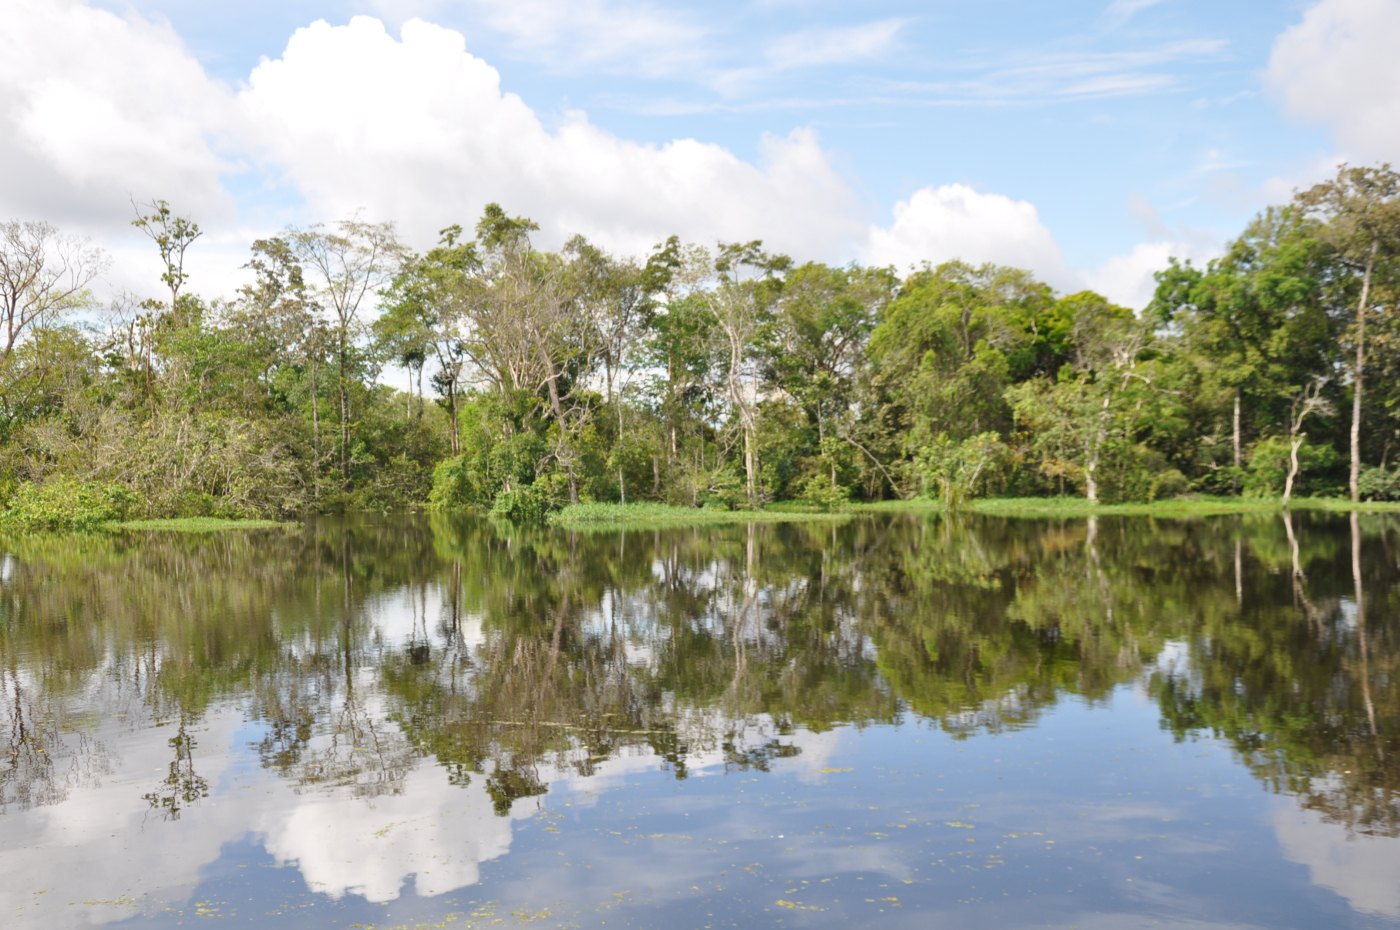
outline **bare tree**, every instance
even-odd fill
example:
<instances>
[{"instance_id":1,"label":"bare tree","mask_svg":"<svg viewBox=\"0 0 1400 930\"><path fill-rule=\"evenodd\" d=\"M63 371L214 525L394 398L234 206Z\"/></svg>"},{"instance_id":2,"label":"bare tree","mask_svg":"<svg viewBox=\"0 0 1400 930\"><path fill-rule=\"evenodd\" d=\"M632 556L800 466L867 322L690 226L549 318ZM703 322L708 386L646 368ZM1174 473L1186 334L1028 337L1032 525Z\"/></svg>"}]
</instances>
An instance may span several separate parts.
<instances>
[{"instance_id":1,"label":"bare tree","mask_svg":"<svg viewBox=\"0 0 1400 930\"><path fill-rule=\"evenodd\" d=\"M106 268L107 261L103 253L83 239L63 234L46 222L15 221L0 222L0 320L4 341L0 354L0 362L8 361L26 330L41 326L84 304L88 285Z\"/></svg>"},{"instance_id":2,"label":"bare tree","mask_svg":"<svg viewBox=\"0 0 1400 930\"><path fill-rule=\"evenodd\" d=\"M1306 438L1306 433L1301 431L1304 421L1309 415L1327 416L1333 412L1331 402L1319 395L1327 379L1316 376L1310 383L1291 397L1289 422L1290 464L1281 505L1286 508L1290 501L1295 478L1299 470L1298 452Z\"/></svg>"}]
</instances>

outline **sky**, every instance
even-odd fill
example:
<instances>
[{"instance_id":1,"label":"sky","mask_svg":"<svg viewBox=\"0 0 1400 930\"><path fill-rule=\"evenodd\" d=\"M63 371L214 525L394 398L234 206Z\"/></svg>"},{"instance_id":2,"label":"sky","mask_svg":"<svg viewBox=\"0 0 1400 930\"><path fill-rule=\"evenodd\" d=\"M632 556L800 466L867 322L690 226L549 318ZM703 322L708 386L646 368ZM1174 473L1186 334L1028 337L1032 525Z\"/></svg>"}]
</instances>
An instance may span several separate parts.
<instances>
[{"instance_id":1,"label":"sky","mask_svg":"<svg viewBox=\"0 0 1400 930\"><path fill-rule=\"evenodd\" d=\"M162 197L205 229L190 260L191 287L208 298L233 294L252 240L293 224L330 223L354 214L395 222L409 245L422 251L452 222L469 228L489 201L540 223L539 244L554 248L577 232L620 254L642 254L672 233L700 243L757 239L800 260L910 267L958 258L1028 267L1064 293L1088 287L1140 308L1169 256L1208 261L1261 209L1332 173L1340 162L1400 161L1400 0L1055 0L943 0L852 4L810 0L686 3L592 0L0 0L0 219L41 219L94 240L114 259L102 286L141 295L160 293L156 253L129 226L134 204Z\"/></svg>"}]
</instances>

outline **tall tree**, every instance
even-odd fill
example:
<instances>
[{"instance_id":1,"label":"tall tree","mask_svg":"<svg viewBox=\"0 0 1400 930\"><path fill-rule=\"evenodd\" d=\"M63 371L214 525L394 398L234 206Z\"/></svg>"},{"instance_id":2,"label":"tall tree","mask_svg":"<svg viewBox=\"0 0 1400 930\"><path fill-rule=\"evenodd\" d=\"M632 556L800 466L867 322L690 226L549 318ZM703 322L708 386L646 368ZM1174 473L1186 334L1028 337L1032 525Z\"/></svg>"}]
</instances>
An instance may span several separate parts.
<instances>
[{"instance_id":1,"label":"tall tree","mask_svg":"<svg viewBox=\"0 0 1400 930\"><path fill-rule=\"evenodd\" d=\"M63 234L46 222L15 221L0 222L0 326L3 330L3 345L0 349L0 363L8 361L26 331L56 320L82 305L87 297L86 288L108 265L104 254L85 240Z\"/></svg>"},{"instance_id":2,"label":"tall tree","mask_svg":"<svg viewBox=\"0 0 1400 930\"><path fill-rule=\"evenodd\" d=\"M1056 380L1037 378L1008 389L1006 396L1019 418L1034 429L1046 470L1069 468L1083 479L1086 500L1097 504L1103 479L1101 469L1108 455L1130 441L1148 400L1145 390L1152 387L1153 374L1144 356L1154 337L1149 322L1089 291L1065 299L1075 305L1072 335L1073 361L1062 368Z\"/></svg>"},{"instance_id":3,"label":"tall tree","mask_svg":"<svg viewBox=\"0 0 1400 930\"><path fill-rule=\"evenodd\" d=\"M1158 287L1147 314L1166 329L1180 334L1179 345L1205 382L1203 415L1228 419L1231 456L1229 471L1231 490L1238 492L1246 431L1259 437L1279 428L1288 431L1290 399L1312 378L1327 376L1335 362L1335 336L1327 313L1329 265L1326 247L1317 239L1318 223L1296 207L1270 208L1253 220L1240 237L1229 244L1225 254L1202 269L1174 262L1157 275ZM1212 470L1221 467L1212 457L1201 463Z\"/></svg>"},{"instance_id":4,"label":"tall tree","mask_svg":"<svg viewBox=\"0 0 1400 930\"><path fill-rule=\"evenodd\" d=\"M1359 501L1359 485L1364 376L1366 317L1372 282L1378 259L1400 253L1400 176L1385 164L1378 167L1341 167L1335 179L1317 185L1298 195L1299 203L1327 221L1320 235L1333 246L1342 262L1362 276L1354 327L1355 359L1353 370L1353 408L1350 438L1350 462L1349 491L1353 501Z\"/></svg>"},{"instance_id":5,"label":"tall tree","mask_svg":"<svg viewBox=\"0 0 1400 930\"><path fill-rule=\"evenodd\" d=\"M479 370L496 385L508 407L520 397L534 397L543 392L548 414L557 427L553 455L567 475L571 503L579 501L577 452L573 439L585 424L589 406L585 391L601 347L591 319L578 311L574 286L567 264L560 256L537 252L528 235L539 227L527 218L509 217L498 204L489 204L477 226L477 244L481 257L480 271L474 276L463 307L467 328L463 343Z\"/></svg>"},{"instance_id":6,"label":"tall tree","mask_svg":"<svg viewBox=\"0 0 1400 930\"><path fill-rule=\"evenodd\" d=\"M758 401L755 338L781 288L782 276L791 268L791 258L765 252L759 240L744 243L722 244L713 260L704 249L691 250L683 275L691 297L703 302L713 323L727 398L738 419L742 438L746 496L751 507L759 502L756 444Z\"/></svg>"},{"instance_id":7,"label":"tall tree","mask_svg":"<svg viewBox=\"0 0 1400 930\"><path fill-rule=\"evenodd\" d=\"M177 327L184 323L180 301L181 291L189 276L184 267L187 249L203 234L199 227L191 218L175 214L166 200L158 199L145 204L133 204L138 216L131 224L140 230L156 244L164 266L161 279L169 289L171 297L170 310ZM150 211L143 215L142 209Z\"/></svg>"},{"instance_id":8,"label":"tall tree","mask_svg":"<svg viewBox=\"0 0 1400 930\"><path fill-rule=\"evenodd\" d=\"M390 280L404 255L392 223L371 223L353 218L337 223L334 233L316 225L305 229L289 229L285 236L298 263L315 277L314 286L319 305L331 312L336 363L339 407L339 454L343 489L349 489L351 418L349 380L362 322L360 315L367 298Z\"/></svg>"},{"instance_id":9,"label":"tall tree","mask_svg":"<svg viewBox=\"0 0 1400 930\"><path fill-rule=\"evenodd\" d=\"M857 376L868 363L867 350L871 332L879 322L898 284L891 269L835 268L809 262L792 270L786 277L781 295L760 335L765 380L798 402L817 431L819 449L828 466L832 486L838 484L833 443L850 440L843 426L853 403Z\"/></svg>"},{"instance_id":10,"label":"tall tree","mask_svg":"<svg viewBox=\"0 0 1400 930\"><path fill-rule=\"evenodd\" d=\"M431 381L445 401L449 423L449 445L454 456L461 453L459 403L464 381L467 356L461 337L462 316L469 276L481 267L474 242L462 239L462 227L454 225L441 231L439 244L424 255L409 258L382 297L383 312L373 325L379 342L404 361L418 366L420 380L423 361L430 352L438 365Z\"/></svg>"}]
</instances>

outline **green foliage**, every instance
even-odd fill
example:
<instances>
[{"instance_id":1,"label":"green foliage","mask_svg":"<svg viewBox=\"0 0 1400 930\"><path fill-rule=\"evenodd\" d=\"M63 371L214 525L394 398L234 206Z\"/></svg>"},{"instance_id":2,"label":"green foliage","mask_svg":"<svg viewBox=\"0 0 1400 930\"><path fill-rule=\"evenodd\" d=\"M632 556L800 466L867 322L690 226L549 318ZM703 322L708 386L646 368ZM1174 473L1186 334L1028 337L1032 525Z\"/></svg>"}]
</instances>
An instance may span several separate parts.
<instances>
[{"instance_id":1,"label":"green foliage","mask_svg":"<svg viewBox=\"0 0 1400 930\"><path fill-rule=\"evenodd\" d=\"M561 508L567 503L567 480L563 475L552 474L542 477L533 484L527 485L517 484L510 488L504 488L496 494L489 512L491 517L519 523L536 523L542 521L548 514Z\"/></svg>"},{"instance_id":2,"label":"green foliage","mask_svg":"<svg viewBox=\"0 0 1400 930\"><path fill-rule=\"evenodd\" d=\"M958 442L942 433L916 452L914 464L926 491L936 491L945 507L952 509L960 507L982 488L994 482L1010 451L997 433L988 431Z\"/></svg>"},{"instance_id":3,"label":"green foliage","mask_svg":"<svg viewBox=\"0 0 1400 930\"><path fill-rule=\"evenodd\" d=\"M850 489L833 483L828 473L820 472L806 479L803 484L801 500L820 511L829 511L841 509L849 503L851 494Z\"/></svg>"},{"instance_id":4,"label":"green foliage","mask_svg":"<svg viewBox=\"0 0 1400 930\"><path fill-rule=\"evenodd\" d=\"M1152 501L1184 494L1276 494L1282 485L1291 402L1306 385L1320 384L1319 409L1348 409L1362 268L1372 267L1370 303L1392 308L1400 291L1400 225L1394 222L1394 176L1386 169L1345 169L1337 181L1260 215L1205 268L1174 261L1160 273L1153 303L1139 315L1088 290L1061 296L1026 270L953 261L897 277L893 270L794 263L751 240L708 250L670 238L645 259L613 255L577 236L557 253L533 245L534 222L489 204L479 222L448 226L426 254L407 254L386 225L355 221L294 230L254 243L247 267L255 278L230 302L190 294L183 257L199 237L198 225L155 200L136 223L154 242L165 269L151 296L116 308L102 332L64 324L60 315L87 305L76 291L16 335L0 360L0 472L12 486L63 476L132 489L141 517L285 518L312 512L484 509L531 521L567 503L648 501L728 512L790 501L813 507L933 494L952 510L979 496L1081 494L1095 502ZM1400 422L1400 323L1394 313L1369 314L1359 448L1365 466L1390 461ZM1308 420L1301 492L1335 492L1345 477L1346 417L1317 413ZM1400 480L1367 470L1364 495L1397 498ZM357 315L377 291L380 312L372 326Z\"/></svg>"},{"instance_id":5,"label":"green foliage","mask_svg":"<svg viewBox=\"0 0 1400 930\"><path fill-rule=\"evenodd\" d=\"M0 528L17 531L93 530L105 524L123 520L138 502L137 495L129 489L119 485L96 482L86 482L61 477L42 484L27 482L19 486L0 515Z\"/></svg>"},{"instance_id":6,"label":"green foliage","mask_svg":"<svg viewBox=\"0 0 1400 930\"><path fill-rule=\"evenodd\" d=\"M1400 500L1400 469L1387 469L1377 466L1367 466L1362 469L1359 478L1360 495L1364 501L1391 501Z\"/></svg>"},{"instance_id":7,"label":"green foliage","mask_svg":"<svg viewBox=\"0 0 1400 930\"><path fill-rule=\"evenodd\" d=\"M490 512L491 517L515 522L528 523L541 521L549 508L543 496L530 486L524 486L514 489L500 491L495 497Z\"/></svg>"},{"instance_id":8,"label":"green foliage","mask_svg":"<svg viewBox=\"0 0 1400 930\"><path fill-rule=\"evenodd\" d=\"M1251 453L1244 481L1246 496L1273 497L1282 493L1290 466L1290 443L1286 436L1272 436L1256 444ZM1331 444L1315 445L1305 438L1298 450L1299 472L1295 482L1295 494L1335 489L1326 483L1325 472L1340 459Z\"/></svg>"}]
</instances>

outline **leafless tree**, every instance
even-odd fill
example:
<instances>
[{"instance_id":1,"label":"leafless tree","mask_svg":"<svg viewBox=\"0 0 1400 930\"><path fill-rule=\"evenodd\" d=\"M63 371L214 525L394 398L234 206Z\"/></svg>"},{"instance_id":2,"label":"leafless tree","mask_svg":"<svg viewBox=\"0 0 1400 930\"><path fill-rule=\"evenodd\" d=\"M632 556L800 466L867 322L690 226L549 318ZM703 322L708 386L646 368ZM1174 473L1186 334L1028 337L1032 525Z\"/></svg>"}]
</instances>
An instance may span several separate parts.
<instances>
[{"instance_id":1,"label":"leafless tree","mask_svg":"<svg viewBox=\"0 0 1400 930\"><path fill-rule=\"evenodd\" d=\"M1291 397L1289 422L1290 436L1290 464L1281 505L1286 508L1289 503L1295 479L1299 470L1298 453L1307 433L1301 431L1304 421L1309 415L1328 416L1334 411L1331 402L1319 395L1327 379L1317 377Z\"/></svg>"},{"instance_id":2,"label":"leafless tree","mask_svg":"<svg viewBox=\"0 0 1400 930\"><path fill-rule=\"evenodd\" d=\"M4 341L0 354L0 363L7 362L26 331L43 325L84 304L87 297L87 287L106 267L107 261L103 253L83 239L63 234L47 222L24 222L13 220L0 223L0 320Z\"/></svg>"}]
</instances>

